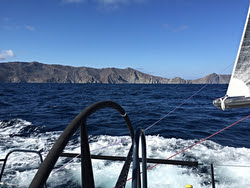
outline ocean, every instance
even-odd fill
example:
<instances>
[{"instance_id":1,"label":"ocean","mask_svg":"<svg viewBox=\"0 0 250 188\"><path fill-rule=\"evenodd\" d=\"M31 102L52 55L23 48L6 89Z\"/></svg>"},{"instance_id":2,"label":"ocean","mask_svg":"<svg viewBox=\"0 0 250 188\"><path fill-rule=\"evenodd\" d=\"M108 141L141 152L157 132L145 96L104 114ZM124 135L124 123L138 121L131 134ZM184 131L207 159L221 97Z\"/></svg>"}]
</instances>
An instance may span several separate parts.
<instances>
[{"instance_id":1,"label":"ocean","mask_svg":"<svg viewBox=\"0 0 250 188\"><path fill-rule=\"evenodd\" d=\"M104 100L111 100L121 105L127 113L134 128L141 127L145 129L149 128L146 132L147 156L151 158L166 158L186 148L250 114L249 108L235 109L222 111L213 107L212 100L224 96L226 92L227 85L175 85L127 84L16 84L0 84L0 159L3 159L8 152L14 149L21 149L42 150L42 155L44 159L49 150L66 127L83 109L96 102ZM250 187L250 118L249 118L172 158L176 160L198 161L200 165L196 167L189 167L169 165L158 165L148 171L148 187L159 187L184 188L186 184L191 184L195 188L206 188L211 187L210 164L214 163L215 179L216 187L223 188ZM119 156L126 156L130 146L130 140L122 143L120 141L129 138L129 133L123 120L117 111L110 109L102 109L89 117L87 124L91 154ZM0 187L28 187L39 166L39 159L35 154L13 153L8 160L2 180L5 184ZM48 187L58 188L69 187L81 187L80 172L80 159L70 159L61 157L58 161L47 182ZM114 186L120 172L123 162L115 162L99 160L93 160L93 168L96 188L110 188ZM80 153L79 130L69 143L65 149L66 152ZM127 181L127 187L131 187L131 181ZM165 118L155 124L159 119L165 116ZM105 145L110 147L101 150ZM201 91L196 94L195 93L204 87ZM68 162L66 166L62 165Z\"/></svg>"}]
</instances>

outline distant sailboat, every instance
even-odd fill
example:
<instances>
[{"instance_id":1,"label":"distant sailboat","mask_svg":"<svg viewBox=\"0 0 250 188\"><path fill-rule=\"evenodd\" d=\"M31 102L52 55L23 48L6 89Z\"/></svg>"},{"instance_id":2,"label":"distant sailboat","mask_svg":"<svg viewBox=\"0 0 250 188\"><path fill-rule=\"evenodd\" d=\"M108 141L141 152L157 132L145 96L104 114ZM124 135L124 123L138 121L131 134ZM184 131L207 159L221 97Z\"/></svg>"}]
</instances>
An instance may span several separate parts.
<instances>
[{"instance_id":1,"label":"distant sailboat","mask_svg":"<svg viewBox=\"0 0 250 188\"><path fill-rule=\"evenodd\" d=\"M222 110L227 109L233 108L250 107L250 20L249 22L250 16L249 17L250 11L250 6L249 8L244 29L239 48L235 62L232 75L229 84L226 95L227 96L214 100L213 103L216 107L222 109Z\"/></svg>"}]
</instances>

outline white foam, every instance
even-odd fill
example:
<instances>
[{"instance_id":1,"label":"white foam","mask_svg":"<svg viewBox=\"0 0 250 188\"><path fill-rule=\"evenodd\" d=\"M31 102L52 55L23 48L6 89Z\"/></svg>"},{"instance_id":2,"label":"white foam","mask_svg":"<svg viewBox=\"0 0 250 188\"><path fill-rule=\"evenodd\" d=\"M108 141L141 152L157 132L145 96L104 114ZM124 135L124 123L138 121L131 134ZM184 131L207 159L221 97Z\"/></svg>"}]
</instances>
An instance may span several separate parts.
<instances>
[{"instance_id":1,"label":"white foam","mask_svg":"<svg viewBox=\"0 0 250 188\"><path fill-rule=\"evenodd\" d=\"M175 188L185 187L186 184L191 184L196 188L211 188L210 168L210 164L214 162L216 185L221 188L246 187L250 185L250 168L244 167L240 167L218 166L221 165L237 165L250 166L249 157L250 159L250 149L244 148L236 148L223 146L211 141L206 141L182 153L172 159L179 160L197 161L204 164L196 168L191 168L169 165L159 165L148 171L148 187L168 187ZM27 149L38 150L43 149L43 157L45 157L52 146L61 133L60 131L49 132L37 134L38 133L31 134L27 137L16 136L10 137L9 135L17 134L26 127L31 125L31 123L23 120L19 120L11 126L2 126L0 133L1 142L0 149L0 158L4 158L7 153L13 149ZM39 160L36 155L14 154L8 161L5 173L2 179L5 182L17 185L23 187L28 187L39 165ZM158 136L146 136L147 148L147 156L151 158L167 158L187 147L194 144L197 140L187 140L172 138L165 138ZM131 144L127 136L113 136L101 135L90 138L92 154L97 154L117 156L126 156ZM96 187L109 188L114 186L124 162L114 162L98 160L93 160L93 168ZM75 159L69 164L55 173L52 172L48 180L49 187L58 187L68 185L71 187L79 187L81 183L80 176L80 159ZM75 153L80 152L78 138L78 143L70 142L65 151ZM68 159L64 158L60 158L55 168L61 167ZM109 147L104 147L118 142L119 144ZM126 183L130 188L131 181ZM124 144L120 141L128 139ZM104 149L99 150L102 146ZM131 178L131 170L129 176Z\"/></svg>"}]
</instances>

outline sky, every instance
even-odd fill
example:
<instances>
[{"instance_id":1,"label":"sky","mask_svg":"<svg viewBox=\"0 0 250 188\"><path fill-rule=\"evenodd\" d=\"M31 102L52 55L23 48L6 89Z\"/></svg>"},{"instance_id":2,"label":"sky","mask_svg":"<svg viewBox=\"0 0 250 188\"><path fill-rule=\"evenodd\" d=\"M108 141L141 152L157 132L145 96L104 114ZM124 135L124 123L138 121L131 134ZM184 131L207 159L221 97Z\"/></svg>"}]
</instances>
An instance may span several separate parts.
<instances>
[{"instance_id":1,"label":"sky","mask_svg":"<svg viewBox=\"0 0 250 188\"><path fill-rule=\"evenodd\" d=\"M42 63L67 65L77 67L83 66L97 68L105 68L109 67L122 68L130 67L145 73L168 78L180 77L186 79L194 79L203 77L211 73L224 74L231 74L237 53L249 6L249 0L0 0L0 62L20 61L25 62L37 61Z\"/></svg>"}]
</instances>

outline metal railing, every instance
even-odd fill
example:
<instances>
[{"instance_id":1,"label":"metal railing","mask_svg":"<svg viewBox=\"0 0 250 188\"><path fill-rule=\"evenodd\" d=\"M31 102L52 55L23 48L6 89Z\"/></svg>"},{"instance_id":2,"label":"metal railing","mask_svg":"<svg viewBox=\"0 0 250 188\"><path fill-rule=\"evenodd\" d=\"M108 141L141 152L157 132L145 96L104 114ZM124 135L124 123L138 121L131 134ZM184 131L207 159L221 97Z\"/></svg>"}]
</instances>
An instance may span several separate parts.
<instances>
[{"instance_id":1,"label":"metal railing","mask_svg":"<svg viewBox=\"0 0 250 188\"><path fill-rule=\"evenodd\" d=\"M15 152L22 153L34 153L38 155L40 159L41 164L43 161L43 159L40 151L30 150L14 149L7 153L4 159L0 159L0 162L4 162L3 163L0 175L0 182L1 182L3 174L4 174L5 166L6 168L7 161L10 155ZM45 181L44 187L47 188L46 183Z\"/></svg>"},{"instance_id":2,"label":"metal railing","mask_svg":"<svg viewBox=\"0 0 250 188\"><path fill-rule=\"evenodd\" d=\"M71 138L78 128L80 128L81 146L81 170L82 188L94 188L94 180L90 152L88 139L88 135L86 121L89 116L98 110L105 108L112 108L118 111L121 115L125 121L128 127L132 141L134 137L134 131L132 125L128 116L125 111L121 106L116 103L109 101L102 101L94 104L88 107L84 110L69 124L53 146L33 179L29 187L32 188L38 188L44 185L52 170L59 157L62 153L65 147ZM131 147L127 156L127 158L124 164L116 185L120 187L125 186L130 164L132 160L132 147Z\"/></svg>"},{"instance_id":3,"label":"metal railing","mask_svg":"<svg viewBox=\"0 0 250 188\"><path fill-rule=\"evenodd\" d=\"M81 158L81 179L83 188L94 188L94 180L91 159L112 160L121 161L125 161L123 165L122 169L115 186L117 188L121 188L125 187L127 180L128 173L130 168L130 165L133 159L132 186L134 188L141 186L139 161L143 163L142 167L143 179L143 187L146 188L147 186L147 163L170 164L175 165L198 166L198 162L194 162L173 160L155 159L151 159L146 157L146 143L144 131L140 128L136 131L134 139L134 132L133 127L128 116L125 111L121 106L116 103L109 101L102 101L94 104L90 106L85 109L67 126L50 151L34 177L29 187L32 188L38 188L43 187L55 165L59 157L76 157ZM86 121L89 116L98 110L102 109L104 108L112 108L117 110L121 115L125 121L129 130L130 135L132 142L132 144L128 153L127 157L113 156L109 156L91 155L89 147L87 127ZM78 128L80 128L81 146L81 154L69 153L63 153L63 150ZM140 138L142 143L142 158L139 158L138 152L139 150L139 144Z\"/></svg>"},{"instance_id":4,"label":"metal railing","mask_svg":"<svg viewBox=\"0 0 250 188\"><path fill-rule=\"evenodd\" d=\"M141 186L141 181L140 176L141 172L140 172L139 153L139 142L141 138L141 143L142 161L142 176L143 188L147 188L147 166L146 147L146 142L145 135L144 131L140 128L139 128L136 130L135 137L133 144L133 158L132 183L132 188L142 187Z\"/></svg>"},{"instance_id":5,"label":"metal railing","mask_svg":"<svg viewBox=\"0 0 250 188\"><path fill-rule=\"evenodd\" d=\"M177 160L155 159L147 158L146 153L146 140L144 131L139 127L134 134L133 127L128 116L123 108L116 103L109 101L101 101L90 106L83 110L66 128L51 149L43 162L43 160L40 151L28 150L21 150L17 149L9 152L4 159L0 159L3 163L0 175L0 183L2 178L9 155L15 152L35 153L39 155L41 163L40 167L32 181L29 187L32 188L39 188L46 187L46 182L59 157L81 158L81 170L82 188L94 188L94 180L91 159L119 161L125 161L122 169L115 186L117 188L123 188L126 184L131 162L133 159L132 176L132 188L141 187L143 183L143 188L147 188L147 163L166 164L198 167L198 165L204 165L194 161L195 162ZM118 111L124 119L129 131L132 142L132 144L128 153L127 157L115 156L109 156L91 155L89 147L87 127L86 121L89 116L95 112L104 108L112 108ZM80 128L81 146L81 154L71 153L63 153L63 150L78 128ZM210 166L211 170L211 182L212 188L215 188L214 171L214 167L212 163ZM141 144L142 158L139 158L139 143L141 139ZM142 172L140 171L140 162L142 162ZM141 173L142 173L142 183L141 180Z\"/></svg>"}]
</instances>

